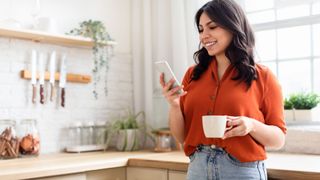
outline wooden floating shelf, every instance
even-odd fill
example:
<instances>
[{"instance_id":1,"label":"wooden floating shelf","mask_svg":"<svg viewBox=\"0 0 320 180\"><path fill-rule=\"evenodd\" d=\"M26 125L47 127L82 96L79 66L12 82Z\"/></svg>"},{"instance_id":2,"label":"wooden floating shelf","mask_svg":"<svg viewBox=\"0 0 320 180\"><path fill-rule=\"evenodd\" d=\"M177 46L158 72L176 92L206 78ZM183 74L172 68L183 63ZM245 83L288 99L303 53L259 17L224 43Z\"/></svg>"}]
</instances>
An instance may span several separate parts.
<instances>
[{"instance_id":1,"label":"wooden floating shelf","mask_svg":"<svg viewBox=\"0 0 320 180\"><path fill-rule=\"evenodd\" d=\"M40 31L32 30L18 29L14 29L10 28L0 27L0 37L17 38L17 39L30 40L36 42L55 44L68 46L79 47L83 47L92 48L94 44L93 40L90 38L81 37L68 35L56 34L49 33ZM114 45L117 43L113 41L108 41L105 45Z\"/></svg>"},{"instance_id":2,"label":"wooden floating shelf","mask_svg":"<svg viewBox=\"0 0 320 180\"><path fill-rule=\"evenodd\" d=\"M66 76L66 80L67 82L84 83L90 83L91 81L91 76L89 75L71 74L67 74ZM22 70L21 73L21 78L26 79L31 79L31 72L27 70ZM45 72L45 80L49 81L50 75L50 73L49 72ZM55 80L58 81L59 81L60 73L56 72L55 75ZM37 79L39 79L39 74L37 74Z\"/></svg>"}]
</instances>

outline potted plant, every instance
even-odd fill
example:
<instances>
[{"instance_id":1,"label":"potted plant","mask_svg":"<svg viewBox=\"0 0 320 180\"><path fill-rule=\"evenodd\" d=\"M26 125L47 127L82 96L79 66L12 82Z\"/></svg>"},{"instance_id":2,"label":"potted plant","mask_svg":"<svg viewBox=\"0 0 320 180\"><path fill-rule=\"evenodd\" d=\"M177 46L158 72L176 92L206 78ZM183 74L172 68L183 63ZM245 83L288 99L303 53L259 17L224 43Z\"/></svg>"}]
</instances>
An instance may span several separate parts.
<instances>
[{"instance_id":1,"label":"potted plant","mask_svg":"<svg viewBox=\"0 0 320 180\"><path fill-rule=\"evenodd\" d=\"M289 99L287 98L285 98L284 101L284 116L286 121L292 121L296 120L294 118L294 114L293 105Z\"/></svg>"},{"instance_id":2,"label":"potted plant","mask_svg":"<svg viewBox=\"0 0 320 180\"><path fill-rule=\"evenodd\" d=\"M71 35L73 35L87 37L91 38L93 40L94 44L93 49L92 47L93 53L93 58L94 66L92 71L93 73L93 78L94 88L93 92L94 96L96 99L98 98L97 85L100 80L101 79L100 74L103 69L105 70L105 82L104 91L106 96L108 94L107 83L107 78L109 67L109 61L111 58L113 54L113 48L114 42L107 31L104 25L101 21L87 20L89 21L84 21L79 23L79 27L77 28L72 29L71 31L66 34Z\"/></svg>"},{"instance_id":3,"label":"potted plant","mask_svg":"<svg viewBox=\"0 0 320 180\"><path fill-rule=\"evenodd\" d=\"M310 92L311 93L300 93L292 94L289 98L290 104L291 102L293 109L294 107L294 119L297 121L311 121L315 120L316 117L319 117L319 114L318 109L320 108L316 108L320 101L320 97L318 94Z\"/></svg>"},{"instance_id":4,"label":"potted plant","mask_svg":"<svg viewBox=\"0 0 320 180\"><path fill-rule=\"evenodd\" d=\"M142 144L144 145L146 140L146 135L147 135L151 134L146 131L145 119L145 115L143 111L141 111L136 114L133 113L132 110L128 109L125 115L117 119L110 125L106 128L107 137L106 146L107 148L109 144L112 137L116 136L116 146L117 150L124 151L131 151L138 150L140 147L141 141L140 143L141 135L145 138L142 138L143 140Z\"/></svg>"}]
</instances>

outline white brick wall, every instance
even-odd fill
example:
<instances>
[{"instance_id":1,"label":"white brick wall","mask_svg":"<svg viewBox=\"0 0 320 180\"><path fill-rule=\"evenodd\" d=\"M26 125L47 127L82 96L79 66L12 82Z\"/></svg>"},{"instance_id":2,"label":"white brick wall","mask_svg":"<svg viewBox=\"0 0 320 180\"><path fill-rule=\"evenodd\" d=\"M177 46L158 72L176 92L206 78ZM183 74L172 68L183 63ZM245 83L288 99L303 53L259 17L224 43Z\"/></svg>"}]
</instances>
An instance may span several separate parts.
<instances>
[{"instance_id":1,"label":"white brick wall","mask_svg":"<svg viewBox=\"0 0 320 180\"><path fill-rule=\"evenodd\" d=\"M43 52L50 52L55 49L59 58L64 51L68 54L67 65L67 69L69 73L86 74L91 74L91 70L93 65L91 49L66 47L56 45L35 43L34 42L7 38L0 38L0 119L7 118L14 119L19 123L21 119L28 118L37 118L41 139L41 153L46 153L57 152L63 149L68 142L65 126L75 121L110 121L112 117L116 116L125 108L132 107L133 103L132 70L131 54L122 54L116 53L110 63L110 67L108 77L108 85L109 93L107 97L104 96L104 79L98 87L99 99L95 100L92 93L93 87L93 83L87 84L68 83L66 89L66 108L59 107L58 96L53 103L48 101L42 106L37 99L37 105L31 104L31 81L20 78L20 71L23 69L31 70L30 59L30 53L33 48ZM58 90L58 82L56 82L56 90ZM48 81L46 86L49 87ZM39 93L37 95L39 99Z\"/></svg>"}]
</instances>

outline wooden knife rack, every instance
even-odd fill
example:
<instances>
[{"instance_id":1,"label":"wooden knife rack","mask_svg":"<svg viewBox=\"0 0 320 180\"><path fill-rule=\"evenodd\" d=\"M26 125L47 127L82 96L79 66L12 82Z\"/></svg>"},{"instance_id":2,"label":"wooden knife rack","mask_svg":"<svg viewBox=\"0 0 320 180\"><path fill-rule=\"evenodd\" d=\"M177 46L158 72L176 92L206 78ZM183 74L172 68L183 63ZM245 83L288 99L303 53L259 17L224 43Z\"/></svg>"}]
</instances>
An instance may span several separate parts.
<instances>
[{"instance_id":1,"label":"wooden knife rack","mask_svg":"<svg viewBox=\"0 0 320 180\"><path fill-rule=\"evenodd\" d=\"M82 83L90 83L91 81L91 76L89 75L74 74L68 73L66 76L66 80L67 82ZM26 79L31 79L31 72L27 70L22 70L21 73L21 78ZM45 74L45 80L49 81L50 77L50 73L46 71ZM60 75L59 71L58 73L57 71L55 74L55 81L59 81ZM39 72L37 75L37 79L39 79Z\"/></svg>"}]
</instances>

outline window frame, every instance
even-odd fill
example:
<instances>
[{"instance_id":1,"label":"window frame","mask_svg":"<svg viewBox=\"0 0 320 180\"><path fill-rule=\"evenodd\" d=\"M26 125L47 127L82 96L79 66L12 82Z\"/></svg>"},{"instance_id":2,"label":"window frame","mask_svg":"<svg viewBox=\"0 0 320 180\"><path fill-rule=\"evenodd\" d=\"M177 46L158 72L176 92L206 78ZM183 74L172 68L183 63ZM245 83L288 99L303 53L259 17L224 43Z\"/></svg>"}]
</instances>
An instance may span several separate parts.
<instances>
[{"instance_id":1,"label":"window frame","mask_svg":"<svg viewBox=\"0 0 320 180\"><path fill-rule=\"evenodd\" d=\"M310 59L310 72L311 90L314 91L314 71L315 71L313 66L315 62L319 62L320 55L316 56L313 51L314 50L313 31L313 26L316 24L320 24L320 14L312 15L312 11L313 3L318 3L320 0L286 0L286 2L281 2L281 4L279 0L274 0L275 7L271 8L275 16L275 21L273 21L262 23L251 24L253 28L254 32L269 30L275 30L276 36L276 55L274 60L271 59L262 61L262 63L275 63L276 71L276 76L279 77L279 62L292 61L294 61L306 59ZM310 25L310 41L311 45L310 56L305 57L282 59L279 61L278 51L279 51L278 47L278 33L277 29L293 27L298 26L302 26L305 25ZM310 133L315 133L320 135L320 130L316 129L320 124L320 120L316 121L308 121L298 122L286 121L288 131L286 141L289 142L295 142L296 144L296 139L292 138L288 138L295 134L292 130L296 130L297 128L303 132L305 132L302 139L307 139L312 137L315 135L310 135ZM302 4L300 3L310 4L310 16L307 16L289 19L281 20L277 20L277 9L285 7L297 5ZM286 144L280 151L287 152L294 152L294 149ZM245 11L245 0L236 0L242 7ZM262 9L264 10L252 11L249 13L262 12L269 9ZM308 152L302 149L300 153L304 154ZM312 148L318 148L318 144L314 144ZM257 49L254 50L257 52Z\"/></svg>"},{"instance_id":2,"label":"window frame","mask_svg":"<svg viewBox=\"0 0 320 180\"><path fill-rule=\"evenodd\" d=\"M314 46L315 42L314 38L313 29L314 25L320 24L320 14L313 15L313 4L320 2L319 0L294 0L284 3L279 3L278 4L279 0L275 0L273 11L276 20L262 23L251 24L254 32L264 31L269 30L275 30L276 55L274 60L260 61L263 63L275 63L276 71L276 76L279 77L279 62L290 61L295 61L305 59L310 59L310 75L309 73L311 84L311 91L315 92L315 73L314 64L320 60L320 55L315 55L314 50ZM304 57L283 59L279 60L278 50L279 52L278 45L278 29L285 28L300 26L304 25L310 25L310 48L311 48L310 52L310 56ZM277 9L290 6L299 5L299 3L309 4L309 10L310 15L308 16L282 20L277 20ZM311 121L297 122L289 122L291 121L286 122L288 130L287 136L292 134L290 133L292 129L296 128L296 127L300 129L304 132L309 132L303 135L305 139L310 138L309 131L320 134L320 130L315 130L315 127L318 127L320 124L320 120L315 121L309 122ZM285 145L280 151L290 152L293 150ZM245 0L237 0L238 2L243 8L245 11ZM246 14L253 13L262 12L270 9L270 8L262 10L253 11ZM315 144L313 148L319 148ZM303 154L305 153L302 149L301 153Z\"/></svg>"},{"instance_id":3,"label":"window frame","mask_svg":"<svg viewBox=\"0 0 320 180\"><path fill-rule=\"evenodd\" d=\"M314 72L314 60L320 58L320 56L314 54L314 41L313 26L320 23L320 14L312 15L312 8L313 4L320 1L309 0L307 1L292 1L293 3L285 5L278 0L274 0L274 8L268 8L261 10L246 12L248 14L259 13L268 10L272 10L275 16L275 20L273 21L261 23L252 24L254 32L264 31L269 30L275 30L276 54L274 60L261 61L264 62L271 63L275 63L276 69L275 75L279 78L279 63L287 61L297 61L305 59L309 59L310 63L310 70L309 75L310 77L311 91L315 91ZM301 26L306 26L307 24L310 28L310 56L301 57L293 58L279 58L278 47L277 49L278 43L278 30L284 28L296 27ZM289 7L294 5L298 5L300 4L309 4L309 11L310 15L306 16L288 19L281 20L277 20L277 10L280 8ZM245 4L244 0L240 0L239 3L245 9Z\"/></svg>"}]
</instances>

